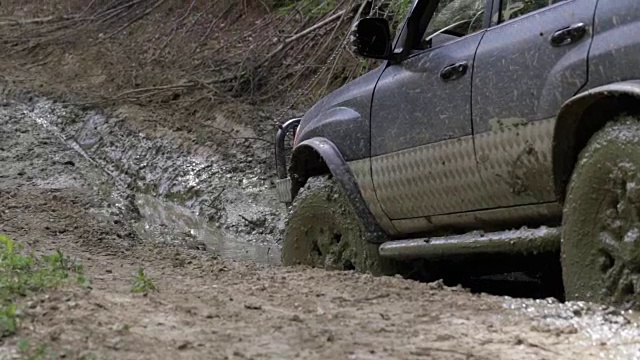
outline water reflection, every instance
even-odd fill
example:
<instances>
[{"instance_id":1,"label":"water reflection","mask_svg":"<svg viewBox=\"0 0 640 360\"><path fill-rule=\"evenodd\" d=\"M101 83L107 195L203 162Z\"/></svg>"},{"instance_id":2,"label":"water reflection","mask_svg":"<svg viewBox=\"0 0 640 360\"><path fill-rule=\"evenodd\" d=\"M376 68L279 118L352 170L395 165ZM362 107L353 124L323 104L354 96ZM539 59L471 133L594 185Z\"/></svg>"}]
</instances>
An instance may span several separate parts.
<instances>
[{"instance_id":1,"label":"water reflection","mask_svg":"<svg viewBox=\"0 0 640 360\"><path fill-rule=\"evenodd\" d=\"M136 229L141 237L148 240L172 243L203 243L208 250L224 258L239 260L249 260L264 264L280 264L280 250L278 246L273 244L257 244L235 239L214 225L199 217L189 210L173 203L161 200L149 195L136 194L136 204L141 214L141 221L136 225Z\"/></svg>"}]
</instances>

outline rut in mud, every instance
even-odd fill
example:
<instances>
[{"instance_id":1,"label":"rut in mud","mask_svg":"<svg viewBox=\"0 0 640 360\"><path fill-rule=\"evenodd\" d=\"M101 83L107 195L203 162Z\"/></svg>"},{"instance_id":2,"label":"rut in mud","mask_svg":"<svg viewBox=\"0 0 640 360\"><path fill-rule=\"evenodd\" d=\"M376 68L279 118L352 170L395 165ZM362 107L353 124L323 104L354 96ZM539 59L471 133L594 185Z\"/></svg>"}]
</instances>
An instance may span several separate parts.
<instances>
[{"instance_id":1,"label":"rut in mud","mask_svg":"<svg viewBox=\"0 0 640 360\"><path fill-rule=\"evenodd\" d=\"M213 172L188 173L182 165L194 169L189 161L159 162L165 168L144 170L144 160L178 155L177 149L188 148L166 140L166 155L151 155L128 150L126 144L155 144L147 132L122 131L137 126L135 116L113 121L106 115L96 130L114 126L120 138L109 140L109 131L86 130L100 115L38 98L4 96L0 101L0 129L3 141L0 150L0 191L2 232L39 253L60 249L84 265L90 288L65 287L24 298L20 305L24 309L19 335L3 339L0 352L10 358L22 358L29 349L42 348L45 355L64 354L69 358L128 359L272 359L293 358L316 359L339 358L362 359L518 359L601 358L628 359L640 353L638 314L582 303L560 304L554 299L528 300L471 293L461 288L447 288L440 283L424 284L393 277L376 278L366 275L270 265L278 230L254 234L245 222L234 223L231 209L223 212L224 216L210 218L203 204L218 192L183 198L166 196L177 193L144 186L145 175L151 184L163 184L159 179L183 179L163 189L178 189L193 178L200 185L238 182L236 190L243 193L241 202L255 201L257 210L249 214L278 214L278 208L262 207L273 190L264 184L259 197L251 198L258 187L248 186L245 194L242 183ZM237 256L212 242L220 234L247 245L244 260L222 259L221 254ZM140 267L158 289L143 296L131 294L132 280ZM198 154L215 154L214 150L200 147ZM172 139L168 130L164 132L165 139Z\"/></svg>"},{"instance_id":2,"label":"rut in mud","mask_svg":"<svg viewBox=\"0 0 640 360\"><path fill-rule=\"evenodd\" d=\"M250 154L236 153L232 159L219 154L226 150L197 145L188 135L180 137L176 134L151 130L128 120L133 116L126 107L110 116L96 111L82 111L75 107L56 104L24 91L18 91L15 97L26 102L19 105L20 110L37 125L48 131L71 150L75 151L113 180L110 192L126 194L126 199L143 220L135 227L140 237L207 250L238 259L250 259L262 263L279 263L280 257L277 241L282 235L284 207L277 203L272 187L272 181L261 167L252 166L256 161L255 157L270 158L270 153L260 150ZM5 87L5 94L16 92Z\"/></svg>"}]
</instances>

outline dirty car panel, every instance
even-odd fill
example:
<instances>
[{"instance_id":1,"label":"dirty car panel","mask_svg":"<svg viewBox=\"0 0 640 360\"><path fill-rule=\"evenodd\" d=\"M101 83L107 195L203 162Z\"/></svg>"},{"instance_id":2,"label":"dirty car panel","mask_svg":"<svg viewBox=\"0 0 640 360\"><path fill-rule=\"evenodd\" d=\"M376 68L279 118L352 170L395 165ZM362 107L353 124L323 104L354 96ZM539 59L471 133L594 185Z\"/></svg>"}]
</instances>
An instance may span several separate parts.
<instances>
[{"instance_id":1,"label":"dirty car panel","mask_svg":"<svg viewBox=\"0 0 640 360\"><path fill-rule=\"evenodd\" d=\"M466 203L445 202L434 205L434 198L456 187L464 191L473 187L479 180L473 152L470 101L473 57L483 34L479 32L416 55L399 64L388 67L383 74L375 92L372 108L371 132L372 136L372 176L379 202L387 215L393 219L409 218L468 210ZM447 81L442 78L441 72L452 64L464 64L466 70L459 78Z\"/></svg>"},{"instance_id":2,"label":"dirty car panel","mask_svg":"<svg viewBox=\"0 0 640 360\"><path fill-rule=\"evenodd\" d=\"M479 47L476 57L474 73L472 103L476 153L486 195L484 206L490 208L551 202L556 200L553 181L551 146L556 115L563 103L580 91L587 81L587 60L591 44L594 14L598 0L571 0L558 3L504 22L488 30Z\"/></svg>"}]
</instances>

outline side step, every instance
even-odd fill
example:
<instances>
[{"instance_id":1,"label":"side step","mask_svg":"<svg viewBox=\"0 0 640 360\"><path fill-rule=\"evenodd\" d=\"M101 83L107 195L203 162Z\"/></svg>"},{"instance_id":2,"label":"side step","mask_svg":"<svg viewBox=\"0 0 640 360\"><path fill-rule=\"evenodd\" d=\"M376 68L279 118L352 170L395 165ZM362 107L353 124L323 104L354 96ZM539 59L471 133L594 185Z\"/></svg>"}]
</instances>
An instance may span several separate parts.
<instances>
[{"instance_id":1,"label":"side step","mask_svg":"<svg viewBox=\"0 0 640 360\"><path fill-rule=\"evenodd\" d=\"M451 256L470 255L533 255L560 251L561 233L560 228L541 227L533 229L523 229L488 233L476 232L453 236L391 241L383 243L379 248L379 252L382 257L401 260L420 259L438 259Z\"/></svg>"}]
</instances>

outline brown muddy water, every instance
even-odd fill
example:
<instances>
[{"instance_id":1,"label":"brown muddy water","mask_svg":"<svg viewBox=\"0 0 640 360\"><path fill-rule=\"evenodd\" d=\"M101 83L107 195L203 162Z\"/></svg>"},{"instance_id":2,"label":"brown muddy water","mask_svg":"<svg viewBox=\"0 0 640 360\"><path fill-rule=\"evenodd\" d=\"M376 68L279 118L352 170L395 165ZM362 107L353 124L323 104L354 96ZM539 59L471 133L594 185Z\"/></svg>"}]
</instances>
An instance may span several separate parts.
<instances>
[{"instance_id":1,"label":"brown muddy water","mask_svg":"<svg viewBox=\"0 0 640 360\"><path fill-rule=\"evenodd\" d=\"M283 227L284 207L277 203L270 179L259 166L252 166L253 171L245 171L237 164L253 160L240 158L230 162L217 155L220 150L197 145L188 139L178 137L174 134L158 133L135 124L124 109L111 117L94 111L85 111L26 94L18 94L17 101L11 103L12 111L18 111L23 118L29 119L82 156L111 181L95 179L102 193L109 197L113 203L129 209L130 219L142 239L162 243L182 245L211 252L221 257L236 260L249 260L261 264L280 264L280 247L278 243Z\"/></svg>"},{"instance_id":2,"label":"brown muddy water","mask_svg":"<svg viewBox=\"0 0 640 360\"><path fill-rule=\"evenodd\" d=\"M237 260L248 260L263 264L280 264L280 247L276 244L268 244L247 242L235 239L233 235L227 233L213 224L194 214L187 208L144 194L137 194L135 202L140 212L141 218L135 227L141 238L151 241L156 241L160 239L165 242L171 239L183 238L187 246L206 249L222 257Z\"/></svg>"}]
</instances>

